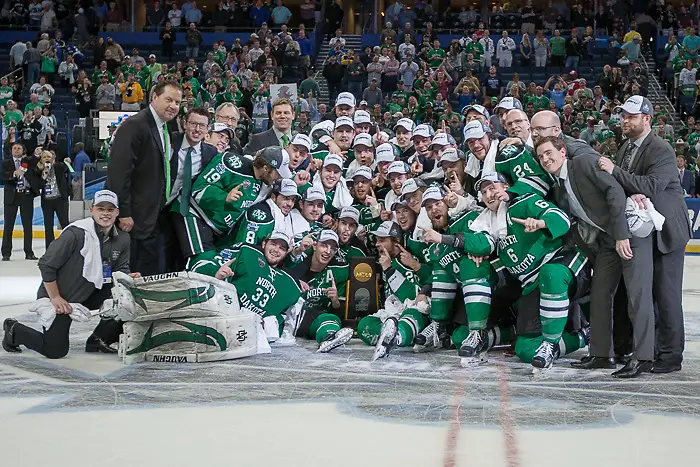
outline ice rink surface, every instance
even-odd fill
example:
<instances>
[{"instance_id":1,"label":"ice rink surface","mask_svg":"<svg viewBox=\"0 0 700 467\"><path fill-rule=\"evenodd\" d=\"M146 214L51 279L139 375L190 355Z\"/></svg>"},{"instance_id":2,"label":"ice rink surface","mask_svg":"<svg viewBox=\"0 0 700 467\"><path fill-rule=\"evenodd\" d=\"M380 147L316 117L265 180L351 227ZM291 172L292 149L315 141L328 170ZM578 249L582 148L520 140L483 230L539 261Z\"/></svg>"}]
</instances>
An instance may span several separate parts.
<instances>
[{"instance_id":1,"label":"ice rink surface","mask_svg":"<svg viewBox=\"0 0 700 467\"><path fill-rule=\"evenodd\" d=\"M684 292L687 342L683 371L668 375L645 375L637 380L621 381L609 377L610 369L587 372L570 369L569 362L585 354L585 350L558 360L545 378L531 378L530 366L492 350L489 364L474 370L461 369L454 350L415 355L408 350L395 351L388 359L369 364L372 349L358 341L327 355L317 355L315 342L300 341L297 347L273 348L273 354L219 363L187 364L147 363L124 366L116 356L85 354L84 343L96 323L73 323L70 354L62 360L48 360L26 349L21 355L0 353L0 457L2 465L63 467L146 465L164 467L203 465L259 466L438 466L541 467L558 465L607 467L676 465L700 466L700 257L686 257ZM35 262L25 261L17 238L12 262L0 264L0 320L17 316L24 322L36 321L26 310L41 280ZM35 240L35 253L41 257L43 242Z\"/></svg>"}]
</instances>

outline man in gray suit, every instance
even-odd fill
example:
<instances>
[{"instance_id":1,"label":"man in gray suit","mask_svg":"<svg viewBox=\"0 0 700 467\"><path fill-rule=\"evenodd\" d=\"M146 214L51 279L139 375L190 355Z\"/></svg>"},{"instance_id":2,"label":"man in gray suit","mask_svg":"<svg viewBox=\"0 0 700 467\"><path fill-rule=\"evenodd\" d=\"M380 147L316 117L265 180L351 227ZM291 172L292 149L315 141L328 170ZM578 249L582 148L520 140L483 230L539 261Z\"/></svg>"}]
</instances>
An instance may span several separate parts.
<instances>
[{"instance_id":1,"label":"man in gray suit","mask_svg":"<svg viewBox=\"0 0 700 467\"><path fill-rule=\"evenodd\" d=\"M261 149L272 146L278 146L285 148L291 141L292 137L291 128L294 117L294 110L292 102L288 99L282 98L277 100L273 103L271 112L272 128L264 132L252 135L249 141L243 150L243 155L250 155L254 154Z\"/></svg>"},{"instance_id":2,"label":"man in gray suit","mask_svg":"<svg viewBox=\"0 0 700 467\"><path fill-rule=\"evenodd\" d=\"M553 191L556 203L576 221L576 227L571 229L577 245L592 258L594 271L591 293L591 324L590 356L572 365L577 368L614 368L612 306L617 286L622 276L628 289L629 300L628 312L634 327L635 349L634 364L613 373L613 377L626 378L635 377L650 369L654 354L654 320L651 287L652 281L648 271L652 264L651 235L642 238L631 235L625 213L626 197L621 185L609 174L597 168L598 156L583 153L569 160L564 140L554 136L539 138L536 148L538 158L542 166L554 179Z\"/></svg>"},{"instance_id":3,"label":"man in gray suit","mask_svg":"<svg viewBox=\"0 0 700 467\"><path fill-rule=\"evenodd\" d=\"M650 199L656 210L666 218L662 230L652 234L653 248L653 294L657 317L656 325L657 329L655 359L651 372L666 373L681 370L685 338L682 305L682 287L685 247L691 236L691 227L677 171L674 152L670 145L651 131L653 108L649 100L641 96L636 95L629 98L623 105L616 108L622 115L622 133L629 138L617 154L618 167L609 158L600 158L599 165L601 169L613 175L627 193L642 207L646 204L646 199Z\"/></svg>"},{"instance_id":4,"label":"man in gray suit","mask_svg":"<svg viewBox=\"0 0 700 467\"><path fill-rule=\"evenodd\" d=\"M536 145L538 140L547 136L556 136L562 138L566 145L567 153L567 157L572 159L580 155L585 154L598 157L599 155L590 145L583 140L574 138L570 136L563 134L559 117L556 113L548 110L544 110L536 113L531 120L531 125L530 129L533 141Z\"/></svg>"}]
</instances>

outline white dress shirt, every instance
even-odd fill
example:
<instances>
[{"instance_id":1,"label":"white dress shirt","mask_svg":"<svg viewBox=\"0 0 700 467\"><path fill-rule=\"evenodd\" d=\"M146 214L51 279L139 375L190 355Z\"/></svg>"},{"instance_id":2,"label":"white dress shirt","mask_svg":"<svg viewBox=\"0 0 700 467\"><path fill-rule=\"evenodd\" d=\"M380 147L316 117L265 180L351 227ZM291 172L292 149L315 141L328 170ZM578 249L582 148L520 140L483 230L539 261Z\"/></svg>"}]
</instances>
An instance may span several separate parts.
<instances>
[{"instance_id":1,"label":"white dress shirt","mask_svg":"<svg viewBox=\"0 0 700 467\"><path fill-rule=\"evenodd\" d=\"M202 144L201 142L194 146L190 146L190 145L186 137L184 137L182 145L178 153L178 171L172 187L170 197L167 204L169 204L180 196L183 182L183 169L186 156L189 149L191 147L193 148L191 155L192 177L194 178L201 172L202 152Z\"/></svg>"},{"instance_id":2,"label":"white dress shirt","mask_svg":"<svg viewBox=\"0 0 700 467\"><path fill-rule=\"evenodd\" d=\"M153 107L149 105L149 109L151 112L156 124L160 138L161 146L165 151L165 144L163 132L163 126L166 122L160 119L160 118L153 108ZM166 160L170 160L171 153L165 154Z\"/></svg>"},{"instance_id":3,"label":"white dress shirt","mask_svg":"<svg viewBox=\"0 0 700 467\"><path fill-rule=\"evenodd\" d=\"M599 230L603 230L589 218L573 191L568 173L568 163L565 161L561 168L558 178L564 180L570 208L572 215L582 221L591 226L595 227Z\"/></svg>"}]
</instances>

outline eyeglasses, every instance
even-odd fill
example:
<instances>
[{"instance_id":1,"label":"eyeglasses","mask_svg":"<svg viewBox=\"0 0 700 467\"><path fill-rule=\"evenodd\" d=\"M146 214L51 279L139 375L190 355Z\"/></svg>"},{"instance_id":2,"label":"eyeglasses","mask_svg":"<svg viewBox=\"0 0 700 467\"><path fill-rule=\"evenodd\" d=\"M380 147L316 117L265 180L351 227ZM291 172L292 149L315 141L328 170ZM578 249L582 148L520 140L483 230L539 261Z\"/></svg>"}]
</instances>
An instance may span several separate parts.
<instances>
[{"instance_id":1,"label":"eyeglasses","mask_svg":"<svg viewBox=\"0 0 700 467\"><path fill-rule=\"evenodd\" d=\"M557 126L555 125L551 125L549 126L544 126L532 127L530 131L540 133L550 128L554 128Z\"/></svg>"},{"instance_id":2,"label":"eyeglasses","mask_svg":"<svg viewBox=\"0 0 700 467\"><path fill-rule=\"evenodd\" d=\"M218 115L217 114L216 119L222 121L235 122L238 120L237 118L232 116L228 117L226 116Z\"/></svg>"},{"instance_id":3,"label":"eyeglasses","mask_svg":"<svg viewBox=\"0 0 700 467\"><path fill-rule=\"evenodd\" d=\"M518 119L506 123L507 126L511 126L520 125L528 121L527 119Z\"/></svg>"},{"instance_id":4,"label":"eyeglasses","mask_svg":"<svg viewBox=\"0 0 700 467\"><path fill-rule=\"evenodd\" d=\"M196 129L204 129L208 128L209 125L205 123L201 123L191 122L187 121L188 126L189 126Z\"/></svg>"}]
</instances>

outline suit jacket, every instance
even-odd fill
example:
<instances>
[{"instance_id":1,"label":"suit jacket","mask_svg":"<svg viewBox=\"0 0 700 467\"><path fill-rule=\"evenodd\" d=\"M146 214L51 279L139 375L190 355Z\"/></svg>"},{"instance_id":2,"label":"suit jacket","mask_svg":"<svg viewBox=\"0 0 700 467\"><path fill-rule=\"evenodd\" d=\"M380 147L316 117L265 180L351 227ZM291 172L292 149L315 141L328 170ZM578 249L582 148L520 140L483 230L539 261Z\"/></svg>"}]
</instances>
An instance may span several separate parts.
<instances>
[{"instance_id":1,"label":"suit jacket","mask_svg":"<svg viewBox=\"0 0 700 467\"><path fill-rule=\"evenodd\" d=\"M2 161L2 180L4 187L4 204L8 205L16 203L16 196L17 178L15 178L13 174L16 169L15 166L14 158L11 157ZM31 189L31 162L29 158L25 156L21 160L22 163L26 163L28 167L28 171L25 174L25 181L27 185L27 189Z\"/></svg>"},{"instance_id":2,"label":"suit jacket","mask_svg":"<svg viewBox=\"0 0 700 467\"><path fill-rule=\"evenodd\" d=\"M695 197L695 192L696 188L695 177L693 173L688 170L684 170L683 173L682 178L680 178L681 183L681 187L684 191L689 197Z\"/></svg>"},{"instance_id":3,"label":"suit jacket","mask_svg":"<svg viewBox=\"0 0 700 467\"><path fill-rule=\"evenodd\" d=\"M160 137L160 131L148 106L122 123L113 138L110 163L108 165L106 187L117 194L120 206L120 217L133 217L134 226L130 234L133 239L144 239L150 236L156 226L159 214L165 203L164 152Z\"/></svg>"},{"instance_id":4,"label":"suit jacket","mask_svg":"<svg viewBox=\"0 0 700 467\"><path fill-rule=\"evenodd\" d=\"M280 146L280 143L273 129L271 129L261 133L251 135L249 141L243 150L243 155L252 155L259 150L271 146Z\"/></svg>"},{"instance_id":5,"label":"suit jacket","mask_svg":"<svg viewBox=\"0 0 700 467\"><path fill-rule=\"evenodd\" d=\"M592 146L585 141L581 139L574 138L570 136L566 135L562 135L566 145L567 149L567 157L571 159L583 154L592 155L599 157L599 154L594 150Z\"/></svg>"},{"instance_id":6,"label":"suit jacket","mask_svg":"<svg viewBox=\"0 0 700 467\"><path fill-rule=\"evenodd\" d=\"M183 133L177 133L172 135L172 144L173 156L170 160L171 172L171 186L173 186L177 177L178 171L183 170L179 165L179 159L178 154L182 146L184 135ZM216 147L202 141L201 146L201 164L198 172L192 172L192 181L193 183L201 172L217 154L217 150Z\"/></svg>"},{"instance_id":7,"label":"suit jacket","mask_svg":"<svg viewBox=\"0 0 700 467\"><path fill-rule=\"evenodd\" d=\"M665 222L661 231L655 233L659 251L664 254L669 253L685 246L691 237L691 226L679 179L675 152L666 140L650 133L641 144L632 162L631 172L623 171L618 165L613 168L613 176L621 184L627 195L642 194L650 198L658 212L665 216ZM617 160L622 160L627 147L631 143L628 139L620 148L617 155Z\"/></svg>"},{"instance_id":8,"label":"suit jacket","mask_svg":"<svg viewBox=\"0 0 700 467\"><path fill-rule=\"evenodd\" d=\"M566 160L568 172L568 177L573 193L588 217L611 237L616 240L629 239L631 236L625 214L626 196L622 187L612 175L600 170L597 165L598 157L588 153L580 153L575 158Z\"/></svg>"},{"instance_id":9,"label":"suit jacket","mask_svg":"<svg viewBox=\"0 0 700 467\"><path fill-rule=\"evenodd\" d=\"M57 186L61 199L68 200L70 193L68 178L68 169L65 163L57 160L54 165L54 170L56 178ZM41 170L35 165L30 176L30 183L33 193L37 196L41 196L46 183L42 176L43 170Z\"/></svg>"}]
</instances>

